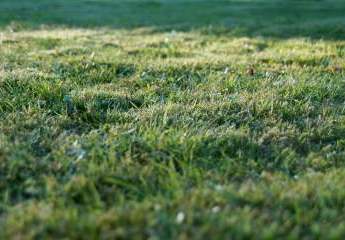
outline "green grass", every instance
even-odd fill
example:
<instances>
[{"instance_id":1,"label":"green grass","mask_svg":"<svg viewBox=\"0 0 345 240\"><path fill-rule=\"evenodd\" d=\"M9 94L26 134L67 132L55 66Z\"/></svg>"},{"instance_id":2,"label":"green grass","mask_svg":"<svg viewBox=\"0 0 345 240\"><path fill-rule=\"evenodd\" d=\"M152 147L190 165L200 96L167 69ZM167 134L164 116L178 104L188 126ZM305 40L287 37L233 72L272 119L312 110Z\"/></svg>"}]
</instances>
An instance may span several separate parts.
<instances>
[{"instance_id":1,"label":"green grass","mask_svg":"<svg viewBox=\"0 0 345 240\"><path fill-rule=\"evenodd\" d=\"M276 0L248 1L197 1L35 0L16 1L1 0L0 8L0 239L252 239L343 239L345 233L345 2L333 0L307 1Z\"/></svg>"}]
</instances>

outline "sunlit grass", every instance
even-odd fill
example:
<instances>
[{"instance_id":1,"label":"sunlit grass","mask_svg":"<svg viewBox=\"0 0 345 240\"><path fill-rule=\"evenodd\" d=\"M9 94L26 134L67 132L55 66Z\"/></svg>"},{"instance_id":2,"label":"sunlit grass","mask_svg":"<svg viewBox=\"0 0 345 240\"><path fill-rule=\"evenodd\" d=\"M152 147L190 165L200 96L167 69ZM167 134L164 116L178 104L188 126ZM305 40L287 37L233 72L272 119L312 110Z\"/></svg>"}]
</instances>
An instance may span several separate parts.
<instances>
[{"instance_id":1,"label":"sunlit grass","mask_svg":"<svg viewBox=\"0 0 345 240\"><path fill-rule=\"evenodd\" d=\"M200 12L208 11L212 3L193 1L187 3L185 12L179 13L180 19L163 19L167 7L184 10L182 2L164 1L135 3L111 1L79 1L66 2L27 1L22 5L8 1L0 3L6 14L1 16L0 55L0 238L11 239L71 238L92 239L136 238L141 239L219 239L230 238L241 239L254 238L269 239L289 237L293 239L342 238L345 233L344 211L345 155L345 63L344 18L339 9L345 9L341 1L304 1L296 14L292 0L279 4L273 1L257 3L228 1L215 2L210 18L198 21ZM115 5L138 14L126 20L116 15L118 9L109 7ZM253 19L242 19L230 26L225 24L232 19L239 19L247 10L253 14ZM59 8L70 9L71 20L67 22ZM106 5L109 10L95 18ZM46 8L47 13L29 13ZM92 10L89 23L86 9ZM271 9L267 16L260 14L265 10ZM288 11L281 12L283 5ZM154 13L148 16L147 9Z\"/></svg>"}]
</instances>

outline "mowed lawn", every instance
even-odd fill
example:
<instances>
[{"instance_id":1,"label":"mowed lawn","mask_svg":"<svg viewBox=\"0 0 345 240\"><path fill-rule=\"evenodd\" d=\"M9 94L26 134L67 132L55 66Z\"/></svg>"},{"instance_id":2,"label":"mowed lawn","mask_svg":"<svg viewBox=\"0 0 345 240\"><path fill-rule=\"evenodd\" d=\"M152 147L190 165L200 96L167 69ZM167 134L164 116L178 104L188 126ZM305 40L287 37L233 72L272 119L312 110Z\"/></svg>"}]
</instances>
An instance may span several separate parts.
<instances>
[{"instance_id":1,"label":"mowed lawn","mask_svg":"<svg viewBox=\"0 0 345 240\"><path fill-rule=\"evenodd\" d=\"M0 0L0 239L261 239L343 239L345 235L345 2L340 0L299 1L285 0L208 1L138 0Z\"/></svg>"}]
</instances>

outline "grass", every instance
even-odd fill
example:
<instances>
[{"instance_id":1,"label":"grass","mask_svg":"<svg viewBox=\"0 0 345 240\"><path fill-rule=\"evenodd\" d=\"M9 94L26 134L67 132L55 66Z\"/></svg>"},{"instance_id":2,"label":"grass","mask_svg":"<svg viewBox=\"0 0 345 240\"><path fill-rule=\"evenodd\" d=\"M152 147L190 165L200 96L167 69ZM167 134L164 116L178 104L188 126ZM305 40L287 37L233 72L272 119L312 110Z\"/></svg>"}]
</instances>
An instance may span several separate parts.
<instances>
[{"instance_id":1,"label":"grass","mask_svg":"<svg viewBox=\"0 0 345 240\"><path fill-rule=\"evenodd\" d=\"M345 94L345 2L336 0L304 1L190 1L28 0L21 2L2 0L0 6L0 227L0 238L5 239L211 239L274 239L278 238L301 239L342 239L345 235Z\"/></svg>"}]
</instances>

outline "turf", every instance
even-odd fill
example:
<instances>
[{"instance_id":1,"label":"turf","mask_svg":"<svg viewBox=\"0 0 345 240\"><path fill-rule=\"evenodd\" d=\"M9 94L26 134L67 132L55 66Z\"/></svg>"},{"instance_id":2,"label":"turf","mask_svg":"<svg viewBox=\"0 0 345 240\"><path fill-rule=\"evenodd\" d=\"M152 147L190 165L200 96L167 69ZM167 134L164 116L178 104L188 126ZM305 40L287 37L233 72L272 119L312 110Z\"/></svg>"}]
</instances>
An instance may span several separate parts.
<instances>
[{"instance_id":1,"label":"turf","mask_svg":"<svg viewBox=\"0 0 345 240\"><path fill-rule=\"evenodd\" d=\"M0 0L0 239L276 239L341 239L345 237L345 17L345 2L333 0L307 1L276 0L246 1L190 1L32 0L18 1Z\"/></svg>"}]
</instances>

